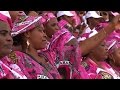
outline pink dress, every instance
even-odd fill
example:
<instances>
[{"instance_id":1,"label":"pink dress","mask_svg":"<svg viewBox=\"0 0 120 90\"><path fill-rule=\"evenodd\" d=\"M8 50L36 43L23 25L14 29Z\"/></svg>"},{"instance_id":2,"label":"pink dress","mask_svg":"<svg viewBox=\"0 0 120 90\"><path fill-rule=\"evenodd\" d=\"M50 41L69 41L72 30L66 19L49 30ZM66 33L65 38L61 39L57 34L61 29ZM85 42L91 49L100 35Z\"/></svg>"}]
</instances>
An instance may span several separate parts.
<instances>
[{"instance_id":1,"label":"pink dress","mask_svg":"<svg viewBox=\"0 0 120 90\"><path fill-rule=\"evenodd\" d=\"M28 79L59 79L61 78L59 73L58 73L57 69L56 69L51 65L50 64L48 60L47 66L45 66L42 64L37 62L37 60L36 60L31 56L25 53L17 51L13 52L8 56L10 57L7 59L13 63L16 63L22 70L25 75L26 75Z\"/></svg>"},{"instance_id":2,"label":"pink dress","mask_svg":"<svg viewBox=\"0 0 120 90\"><path fill-rule=\"evenodd\" d=\"M51 56L51 62L53 62L55 66L56 66L63 77L63 78L70 79L85 79L89 78L86 71L85 70L80 64L81 62L81 56L80 49L77 45L75 46L69 46L65 45L71 40L69 39L73 36L72 35L69 31L65 29L62 29L60 30L54 34L53 38L52 36L51 42L49 46L49 54L47 54L50 58Z\"/></svg>"},{"instance_id":3,"label":"pink dress","mask_svg":"<svg viewBox=\"0 0 120 90\"><path fill-rule=\"evenodd\" d=\"M89 58L86 59L86 60L82 62L82 64L88 73L89 77L92 79L119 79L119 78L115 73L115 72L111 67L110 65L105 62L100 62L100 63L103 68L98 67L98 66L94 61Z\"/></svg>"},{"instance_id":4,"label":"pink dress","mask_svg":"<svg viewBox=\"0 0 120 90\"><path fill-rule=\"evenodd\" d=\"M10 63L9 60L8 62L6 58L5 60L5 57L1 59L0 64L0 79L27 79L27 78L22 71L18 65Z\"/></svg>"}]
</instances>

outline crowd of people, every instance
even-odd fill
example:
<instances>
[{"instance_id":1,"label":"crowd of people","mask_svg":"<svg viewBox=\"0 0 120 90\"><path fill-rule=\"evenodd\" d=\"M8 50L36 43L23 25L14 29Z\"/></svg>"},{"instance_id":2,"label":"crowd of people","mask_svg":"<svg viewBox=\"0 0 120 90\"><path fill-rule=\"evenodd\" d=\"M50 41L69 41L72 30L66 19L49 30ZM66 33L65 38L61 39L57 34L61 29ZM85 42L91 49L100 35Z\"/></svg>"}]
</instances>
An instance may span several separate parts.
<instances>
[{"instance_id":1,"label":"crowd of people","mask_svg":"<svg viewBox=\"0 0 120 90\"><path fill-rule=\"evenodd\" d=\"M120 79L120 12L110 11L0 11L0 79Z\"/></svg>"}]
</instances>

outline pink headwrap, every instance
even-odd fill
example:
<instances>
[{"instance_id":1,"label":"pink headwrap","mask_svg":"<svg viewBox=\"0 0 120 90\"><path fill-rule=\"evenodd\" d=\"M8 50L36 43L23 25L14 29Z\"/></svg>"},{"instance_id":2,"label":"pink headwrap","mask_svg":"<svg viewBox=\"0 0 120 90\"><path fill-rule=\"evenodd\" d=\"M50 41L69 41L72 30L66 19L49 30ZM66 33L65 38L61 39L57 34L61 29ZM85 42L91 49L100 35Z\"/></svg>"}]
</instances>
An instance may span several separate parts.
<instances>
[{"instance_id":1,"label":"pink headwrap","mask_svg":"<svg viewBox=\"0 0 120 90\"><path fill-rule=\"evenodd\" d=\"M42 23L44 23L44 24L48 22L50 19L55 18L56 18L54 14L52 13L45 13L41 16L44 17L42 19Z\"/></svg>"},{"instance_id":2,"label":"pink headwrap","mask_svg":"<svg viewBox=\"0 0 120 90\"><path fill-rule=\"evenodd\" d=\"M10 27L12 30L12 20L10 16L8 11L0 11L0 20L1 20L7 23Z\"/></svg>"},{"instance_id":3,"label":"pink headwrap","mask_svg":"<svg viewBox=\"0 0 120 90\"><path fill-rule=\"evenodd\" d=\"M42 23L42 17L41 16L37 17L29 16L21 16L20 18L16 20L13 26L12 32L12 36L16 36L17 35L25 32L34 28L35 28L37 23L40 24Z\"/></svg>"}]
</instances>

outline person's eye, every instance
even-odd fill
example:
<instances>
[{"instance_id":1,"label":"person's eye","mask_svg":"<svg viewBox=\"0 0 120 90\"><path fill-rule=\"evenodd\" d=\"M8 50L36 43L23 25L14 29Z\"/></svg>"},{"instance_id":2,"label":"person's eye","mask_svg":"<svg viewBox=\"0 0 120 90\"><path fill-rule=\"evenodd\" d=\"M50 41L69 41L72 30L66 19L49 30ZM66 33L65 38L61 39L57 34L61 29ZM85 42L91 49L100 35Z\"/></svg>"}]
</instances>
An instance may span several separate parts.
<instances>
[{"instance_id":1,"label":"person's eye","mask_svg":"<svg viewBox=\"0 0 120 90\"><path fill-rule=\"evenodd\" d=\"M106 45L102 44L100 45L104 47Z\"/></svg>"},{"instance_id":2,"label":"person's eye","mask_svg":"<svg viewBox=\"0 0 120 90\"><path fill-rule=\"evenodd\" d=\"M41 29L38 29L38 31L42 33L43 32L45 32Z\"/></svg>"},{"instance_id":3,"label":"person's eye","mask_svg":"<svg viewBox=\"0 0 120 90\"><path fill-rule=\"evenodd\" d=\"M38 31L42 32L44 30L38 29Z\"/></svg>"},{"instance_id":4,"label":"person's eye","mask_svg":"<svg viewBox=\"0 0 120 90\"><path fill-rule=\"evenodd\" d=\"M0 32L0 35L6 36L7 32Z\"/></svg>"},{"instance_id":5,"label":"person's eye","mask_svg":"<svg viewBox=\"0 0 120 90\"><path fill-rule=\"evenodd\" d=\"M54 27L55 26L56 26L55 22L54 24L50 25Z\"/></svg>"}]
</instances>

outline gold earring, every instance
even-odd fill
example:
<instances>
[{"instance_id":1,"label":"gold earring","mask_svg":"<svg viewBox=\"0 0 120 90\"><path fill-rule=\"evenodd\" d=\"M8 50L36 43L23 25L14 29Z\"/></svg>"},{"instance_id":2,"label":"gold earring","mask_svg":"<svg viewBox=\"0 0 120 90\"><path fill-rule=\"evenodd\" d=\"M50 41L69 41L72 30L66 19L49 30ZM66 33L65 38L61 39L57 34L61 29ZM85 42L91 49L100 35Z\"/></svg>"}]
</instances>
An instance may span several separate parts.
<instances>
[{"instance_id":1,"label":"gold earring","mask_svg":"<svg viewBox=\"0 0 120 90\"><path fill-rule=\"evenodd\" d=\"M29 48L30 44L28 40L27 41L27 50Z\"/></svg>"}]
</instances>

